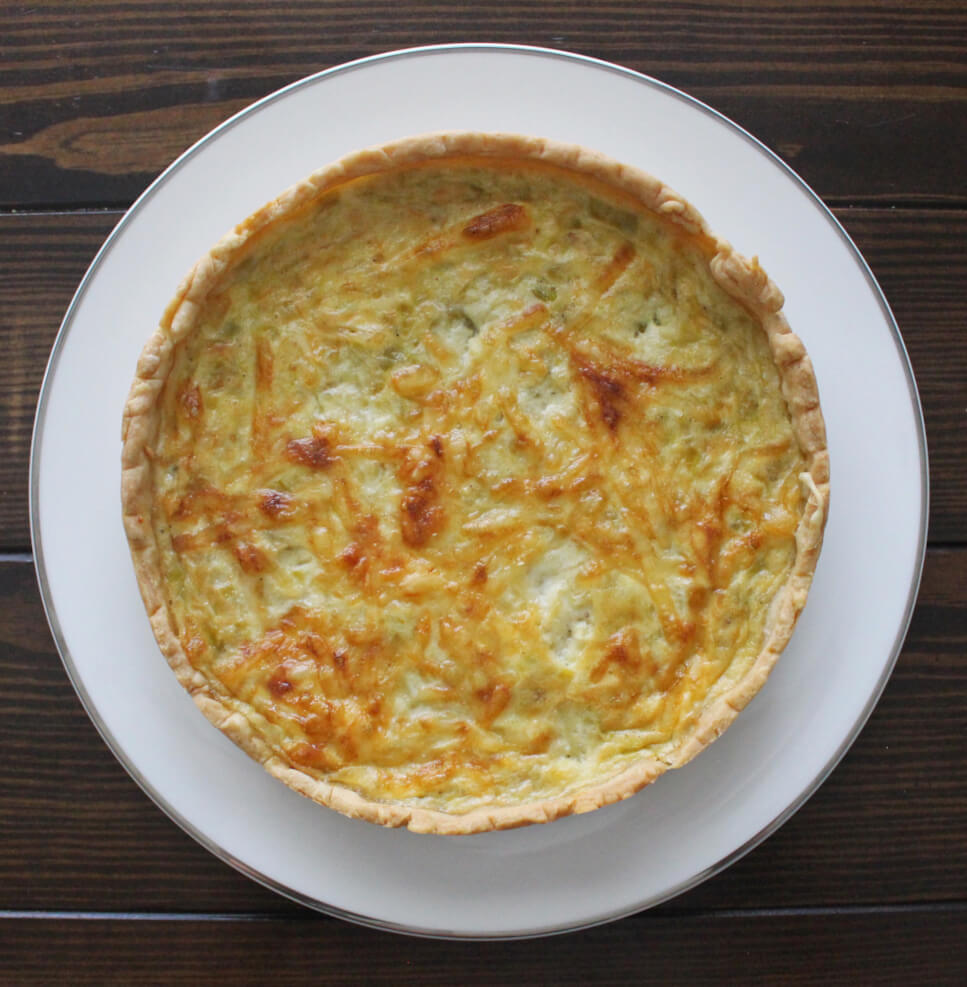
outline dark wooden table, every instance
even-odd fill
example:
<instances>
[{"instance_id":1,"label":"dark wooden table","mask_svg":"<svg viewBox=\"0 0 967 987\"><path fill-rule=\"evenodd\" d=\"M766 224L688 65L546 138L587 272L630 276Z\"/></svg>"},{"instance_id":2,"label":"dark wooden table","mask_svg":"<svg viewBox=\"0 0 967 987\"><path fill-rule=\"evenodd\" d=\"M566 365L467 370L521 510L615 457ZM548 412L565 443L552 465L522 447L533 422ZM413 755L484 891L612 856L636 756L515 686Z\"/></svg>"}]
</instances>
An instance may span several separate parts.
<instances>
[{"instance_id":1,"label":"dark wooden table","mask_svg":"<svg viewBox=\"0 0 967 987\"><path fill-rule=\"evenodd\" d=\"M629 2L475 4L377 0L342 2L73 2L5 4L0 15L0 561L0 983L146 981L487 983L501 981L967 983L967 586L967 5L963 1ZM442 943L373 932L301 909L244 878L193 843L144 796L106 749L70 688L44 620L31 561L27 511L27 459L38 385L64 310L100 243L139 193L184 148L239 108L293 80L342 61L395 48L450 41L499 41L559 47L618 62L680 87L724 112L776 150L830 205L864 252L893 307L915 367L927 421L932 489L930 544L919 603L905 647L881 702L853 749L812 800L770 840L722 875L658 909L597 929L533 943Z\"/></svg>"}]
</instances>

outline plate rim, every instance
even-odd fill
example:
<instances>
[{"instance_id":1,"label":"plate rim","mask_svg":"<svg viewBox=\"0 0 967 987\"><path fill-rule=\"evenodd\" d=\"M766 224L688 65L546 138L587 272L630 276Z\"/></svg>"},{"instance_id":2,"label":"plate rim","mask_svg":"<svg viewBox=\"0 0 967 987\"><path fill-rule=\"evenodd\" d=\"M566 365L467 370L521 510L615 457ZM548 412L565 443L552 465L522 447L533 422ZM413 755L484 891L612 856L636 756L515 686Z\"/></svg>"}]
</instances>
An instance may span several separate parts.
<instances>
[{"instance_id":1,"label":"plate rim","mask_svg":"<svg viewBox=\"0 0 967 987\"><path fill-rule=\"evenodd\" d=\"M926 555L930 490L928 449L923 411L909 354L888 301L862 253L832 211L798 173L765 144L726 115L680 89L644 73L588 55L555 48L517 44L470 42L418 46L381 52L330 67L296 80L247 105L201 137L165 168L133 202L99 248L76 289L55 337L39 390L29 456L29 524L33 561L44 613L65 672L86 713L114 757L149 799L178 827L217 858L260 885L304 907L366 927L425 938L470 941L504 941L542 937L591 928L644 911L680 895L727 869L770 837L806 803L830 776L865 727L891 676L903 646L916 605ZM256 111L300 88L310 86L327 77L351 72L378 62L463 51L513 53L580 63L620 75L681 100L727 126L775 164L805 192L852 254L868 284L891 332L904 375L915 420L920 469L920 507L919 534L906 604L888 660L858 719L814 779L786 808L740 846L700 872L657 895L586 922L523 929L510 933L469 933L420 927L379 919L330 904L289 888L228 852L188 820L156 792L101 719L75 665L51 597L39 520L39 456L52 382L79 303L105 257L141 205L206 144Z\"/></svg>"}]
</instances>

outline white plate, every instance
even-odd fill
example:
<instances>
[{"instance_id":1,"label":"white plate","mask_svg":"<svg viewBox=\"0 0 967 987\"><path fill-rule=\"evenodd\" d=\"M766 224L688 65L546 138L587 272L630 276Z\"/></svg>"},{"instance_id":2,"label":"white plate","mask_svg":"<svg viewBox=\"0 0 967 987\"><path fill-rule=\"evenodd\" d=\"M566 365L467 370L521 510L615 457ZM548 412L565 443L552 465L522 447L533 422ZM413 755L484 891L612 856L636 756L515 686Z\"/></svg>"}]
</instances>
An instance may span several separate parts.
<instances>
[{"instance_id":1,"label":"white plate","mask_svg":"<svg viewBox=\"0 0 967 987\"><path fill-rule=\"evenodd\" d=\"M31 468L31 520L38 571L48 617L68 672L93 721L129 772L168 815L218 856L266 885L309 905L368 924L426 934L474 937L521 936L582 927L645 908L692 886L735 860L788 818L824 779L863 726L890 673L908 624L922 566L926 523L926 452L916 387L896 325L862 257L817 197L771 153L726 118L659 82L602 62L544 50L476 45L410 50L340 66L290 86L244 111L194 146L147 190L112 234L80 286L55 345L39 403ZM144 615L119 518L119 422L137 357L183 273L234 223L311 171L355 148L443 128L532 133L586 145L660 176L701 209L714 230L760 260L786 294L788 317L814 359L829 431L834 489L826 541L810 599L793 639L763 692L719 742L686 768L673 772L631 800L581 817L507 833L451 838L418 836L351 821L309 802L276 782L201 717L160 656Z\"/></svg>"}]
</instances>

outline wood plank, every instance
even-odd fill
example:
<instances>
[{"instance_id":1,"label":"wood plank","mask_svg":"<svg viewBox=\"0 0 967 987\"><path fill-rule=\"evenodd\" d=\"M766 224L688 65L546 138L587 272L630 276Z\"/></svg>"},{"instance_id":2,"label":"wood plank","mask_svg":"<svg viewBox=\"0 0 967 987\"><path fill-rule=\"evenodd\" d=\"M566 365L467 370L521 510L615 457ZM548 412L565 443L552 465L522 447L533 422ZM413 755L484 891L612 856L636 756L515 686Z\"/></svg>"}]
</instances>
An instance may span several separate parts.
<instances>
[{"instance_id":1,"label":"wood plank","mask_svg":"<svg viewBox=\"0 0 967 987\"><path fill-rule=\"evenodd\" d=\"M967 144L967 69L962 54L967 23L964 6L951 0L839 0L823 4L761 0L740 4L620 0L564 7L545 0L523 0L512 7L468 3L396 5L388 0L270 2L244 5L194 0L174 6L139 0L124 2L62 2L6 6L0 16L0 103L4 108L0 130L0 197L5 204L129 204L158 172L199 137L245 105L301 77L348 60L398 48L478 39L561 48L620 63L686 90L737 121L785 157L825 197L886 201L966 202L959 149Z\"/></svg>"},{"instance_id":2,"label":"wood plank","mask_svg":"<svg viewBox=\"0 0 967 987\"><path fill-rule=\"evenodd\" d=\"M664 907L668 910L935 902L962 899L967 868L967 732L964 718L967 696L967 549L930 551L919 605L906 646L879 706L850 753L811 801L772 838L723 874ZM0 562L0 747L6 754L0 761L0 909L175 911L186 907L209 912L291 912L297 908L244 878L208 854L162 815L131 781L100 740L73 693L47 633L30 565Z\"/></svg>"},{"instance_id":3,"label":"wood plank","mask_svg":"<svg viewBox=\"0 0 967 987\"><path fill-rule=\"evenodd\" d=\"M632 983L641 981L692 985L734 983L855 985L870 982L873 967L877 985L961 985L967 968L967 909L946 909L755 915L641 916L545 942L460 943L407 938L323 918L202 921L42 918L0 920L0 978L23 985L57 983L69 969L71 984L191 983L274 984L358 984L428 985L521 983L530 984Z\"/></svg>"},{"instance_id":4,"label":"wood plank","mask_svg":"<svg viewBox=\"0 0 967 987\"><path fill-rule=\"evenodd\" d=\"M891 303L906 340L919 383L927 424L932 473L931 538L942 543L967 541L967 485L963 481L963 463L967 457L967 351L962 330L967 321L967 296L962 288L967 281L967 213L951 210L892 210L852 208L836 211L869 261ZM0 418L5 424L0 440L0 551L24 550L29 544L27 516L27 464L36 397L48 353L72 294L100 244L121 217L119 212L0 215L0 328L5 348L5 372L0 379Z\"/></svg>"}]
</instances>

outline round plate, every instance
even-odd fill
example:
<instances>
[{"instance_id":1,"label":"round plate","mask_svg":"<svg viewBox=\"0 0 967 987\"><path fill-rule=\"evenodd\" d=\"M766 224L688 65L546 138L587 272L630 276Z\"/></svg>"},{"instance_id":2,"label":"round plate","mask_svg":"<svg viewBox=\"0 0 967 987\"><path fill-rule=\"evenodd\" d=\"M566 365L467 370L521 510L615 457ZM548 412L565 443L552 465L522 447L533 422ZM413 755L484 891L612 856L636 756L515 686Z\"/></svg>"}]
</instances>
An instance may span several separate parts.
<instances>
[{"instance_id":1,"label":"round plate","mask_svg":"<svg viewBox=\"0 0 967 987\"><path fill-rule=\"evenodd\" d=\"M738 858L789 817L826 777L862 727L889 676L909 621L923 560L927 501L926 451L916 387L896 325L867 265L829 212L793 172L740 128L702 104L650 78L587 58L539 49L474 45L405 50L340 66L294 84L240 113L189 150L145 192L109 238L77 291L54 348L39 402L31 466L31 519L36 561L45 606L64 664L90 716L126 769L168 815L219 857L268 886L312 907L381 927L439 936L510 937L573 929L642 910L692 886ZM272 778L201 717L158 651L143 610L120 520L119 421L139 353L183 274L224 232L301 177L358 148L438 129L531 133L582 144L656 174L685 196L743 253L755 255L786 294L786 315L813 357L828 427L832 466L832 502L825 545L808 604L792 641L765 688L722 739L685 768L672 772L630 800L583 816L510 832L458 837L420 836L352 821L302 798Z\"/></svg>"}]
</instances>

